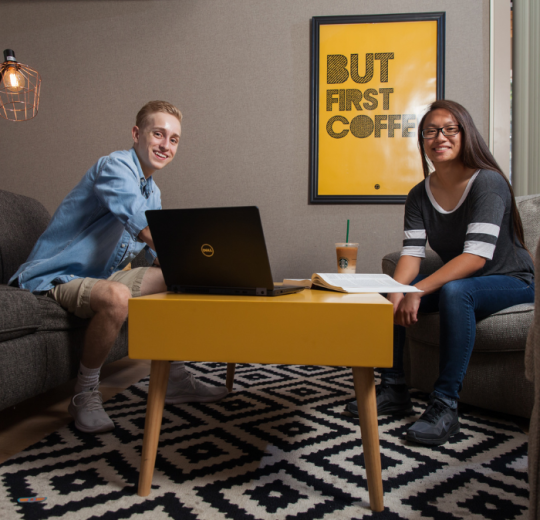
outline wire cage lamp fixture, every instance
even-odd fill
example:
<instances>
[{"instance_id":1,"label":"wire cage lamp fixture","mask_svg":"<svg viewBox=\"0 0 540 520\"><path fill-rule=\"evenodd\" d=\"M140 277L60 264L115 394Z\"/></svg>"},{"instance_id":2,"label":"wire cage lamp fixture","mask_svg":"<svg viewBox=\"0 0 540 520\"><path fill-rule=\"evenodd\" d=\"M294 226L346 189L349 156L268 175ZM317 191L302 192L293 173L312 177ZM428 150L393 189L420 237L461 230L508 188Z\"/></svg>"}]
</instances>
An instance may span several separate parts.
<instances>
[{"instance_id":1,"label":"wire cage lamp fixture","mask_svg":"<svg viewBox=\"0 0 540 520\"><path fill-rule=\"evenodd\" d=\"M18 63L15 57L14 51L7 48L4 52L4 61L0 66L0 116L11 121L25 121L34 118L38 113L41 80L39 73L25 65Z\"/></svg>"}]
</instances>

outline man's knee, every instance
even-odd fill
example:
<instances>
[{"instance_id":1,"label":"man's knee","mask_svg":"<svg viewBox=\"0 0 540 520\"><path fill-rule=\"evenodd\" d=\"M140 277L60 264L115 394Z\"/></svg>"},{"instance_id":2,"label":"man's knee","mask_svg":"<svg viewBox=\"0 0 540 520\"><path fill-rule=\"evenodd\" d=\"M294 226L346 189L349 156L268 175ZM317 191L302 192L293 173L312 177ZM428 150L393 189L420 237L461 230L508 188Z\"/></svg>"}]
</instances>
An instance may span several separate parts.
<instances>
[{"instance_id":1,"label":"man's knee","mask_svg":"<svg viewBox=\"0 0 540 520\"><path fill-rule=\"evenodd\" d=\"M126 286L118 282L100 281L93 289L91 295L91 304L92 308L96 314L105 313L113 319L123 322L127 318L128 308L128 301L131 297L131 292Z\"/></svg>"}]
</instances>

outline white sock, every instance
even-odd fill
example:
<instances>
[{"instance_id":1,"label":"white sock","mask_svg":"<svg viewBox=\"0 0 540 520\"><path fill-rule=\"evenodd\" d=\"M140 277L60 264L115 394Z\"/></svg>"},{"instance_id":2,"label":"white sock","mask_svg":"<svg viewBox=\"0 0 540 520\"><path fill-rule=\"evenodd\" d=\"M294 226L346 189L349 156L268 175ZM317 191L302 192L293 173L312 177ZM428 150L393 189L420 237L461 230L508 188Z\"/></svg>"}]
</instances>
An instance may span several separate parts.
<instances>
[{"instance_id":1,"label":"white sock","mask_svg":"<svg viewBox=\"0 0 540 520\"><path fill-rule=\"evenodd\" d=\"M99 385L99 381L100 371L101 367L94 369L86 368L81 362L78 374L77 382L75 386L75 394L87 391Z\"/></svg>"},{"instance_id":2,"label":"white sock","mask_svg":"<svg viewBox=\"0 0 540 520\"><path fill-rule=\"evenodd\" d=\"M186 370L184 362L175 361L170 363L170 373L169 378L175 381L180 381L185 379L189 376L189 372Z\"/></svg>"}]
</instances>

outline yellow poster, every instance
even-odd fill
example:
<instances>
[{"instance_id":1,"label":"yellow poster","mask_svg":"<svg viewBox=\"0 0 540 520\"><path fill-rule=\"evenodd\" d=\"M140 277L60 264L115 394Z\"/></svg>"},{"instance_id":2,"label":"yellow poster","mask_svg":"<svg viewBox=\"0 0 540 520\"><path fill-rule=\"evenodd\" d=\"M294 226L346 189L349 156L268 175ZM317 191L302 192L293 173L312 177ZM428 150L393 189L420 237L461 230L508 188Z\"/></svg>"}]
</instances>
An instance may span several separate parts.
<instances>
[{"instance_id":1,"label":"yellow poster","mask_svg":"<svg viewBox=\"0 0 540 520\"><path fill-rule=\"evenodd\" d=\"M346 202L403 202L410 189L424 178L417 141L418 124L428 105L440 97L442 85L438 75L441 71L439 41L440 19L402 21L408 15L396 15L402 20L373 23L343 23L343 17L339 17L340 23L317 23L318 53L317 59L318 79L314 90L316 118L315 153L311 163L316 170L313 202L325 202L325 197L336 203L344 197Z\"/></svg>"}]
</instances>

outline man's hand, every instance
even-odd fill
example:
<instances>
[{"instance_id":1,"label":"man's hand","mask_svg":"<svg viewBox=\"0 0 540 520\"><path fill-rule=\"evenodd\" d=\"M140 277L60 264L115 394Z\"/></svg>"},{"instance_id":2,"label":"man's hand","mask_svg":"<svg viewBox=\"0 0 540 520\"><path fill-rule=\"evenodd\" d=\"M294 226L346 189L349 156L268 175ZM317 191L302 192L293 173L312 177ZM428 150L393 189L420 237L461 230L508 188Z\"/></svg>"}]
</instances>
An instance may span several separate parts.
<instances>
[{"instance_id":1,"label":"man's hand","mask_svg":"<svg viewBox=\"0 0 540 520\"><path fill-rule=\"evenodd\" d=\"M153 265L159 267L160 267L160 263L157 257L154 260Z\"/></svg>"},{"instance_id":2,"label":"man's hand","mask_svg":"<svg viewBox=\"0 0 540 520\"><path fill-rule=\"evenodd\" d=\"M149 226L148 226L142 230L141 231L138 236L139 239L143 242L150 246L151 249L155 251L155 247L153 241L150 231Z\"/></svg>"},{"instance_id":3,"label":"man's hand","mask_svg":"<svg viewBox=\"0 0 540 520\"><path fill-rule=\"evenodd\" d=\"M421 299L421 293L407 293L401 300L397 310L394 314L394 323L406 327L410 326L418 321L417 315Z\"/></svg>"}]
</instances>

